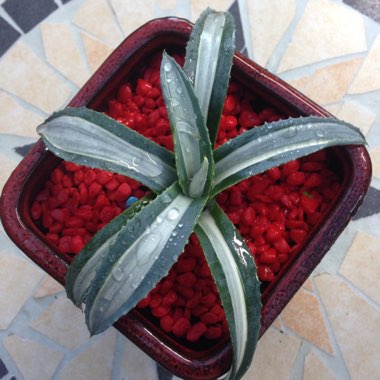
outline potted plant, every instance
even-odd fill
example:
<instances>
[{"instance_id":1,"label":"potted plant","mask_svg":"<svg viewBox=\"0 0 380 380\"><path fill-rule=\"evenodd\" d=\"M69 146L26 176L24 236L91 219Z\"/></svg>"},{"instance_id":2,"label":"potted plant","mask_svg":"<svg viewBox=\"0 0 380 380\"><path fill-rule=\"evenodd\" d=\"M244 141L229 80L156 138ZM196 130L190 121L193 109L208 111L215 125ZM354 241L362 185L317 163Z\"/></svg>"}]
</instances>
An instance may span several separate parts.
<instances>
[{"instance_id":1,"label":"potted plant","mask_svg":"<svg viewBox=\"0 0 380 380\"><path fill-rule=\"evenodd\" d=\"M99 333L113 323L155 359L174 373L187 378L215 378L227 372L230 378L240 378L250 364L257 340L289 300L336 238L362 200L369 183L370 162L363 144L365 139L355 127L328 117L326 112L267 72L234 51L234 28L231 16L207 10L201 15L190 36L191 26L187 21L170 18L151 22L124 41L70 103L70 108L55 113L38 129L42 138L13 174L2 195L2 218L7 232L30 257L66 286L68 295L78 306L85 300L87 325L92 333ZM167 53L161 54L164 48L180 61L189 34L183 70ZM259 266L259 276L267 283L260 288L253 257L254 252ZM337 144L342 147L309 156L314 152ZM289 118L253 128L262 122L277 119L281 115ZM322 184L332 186L334 191L317 192ZM175 263L190 238L184 258ZM117 118L129 128L103 114L105 112ZM72 264L70 253L81 251ZM119 173L112 179L104 169ZM228 86L233 55L232 83ZM141 61L150 63L141 72ZM101 184L109 191L107 200L104 194ZM172 148L174 137L174 154L161 146ZM314 115L307 118L288 117Z\"/></svg>"}]
</instances>

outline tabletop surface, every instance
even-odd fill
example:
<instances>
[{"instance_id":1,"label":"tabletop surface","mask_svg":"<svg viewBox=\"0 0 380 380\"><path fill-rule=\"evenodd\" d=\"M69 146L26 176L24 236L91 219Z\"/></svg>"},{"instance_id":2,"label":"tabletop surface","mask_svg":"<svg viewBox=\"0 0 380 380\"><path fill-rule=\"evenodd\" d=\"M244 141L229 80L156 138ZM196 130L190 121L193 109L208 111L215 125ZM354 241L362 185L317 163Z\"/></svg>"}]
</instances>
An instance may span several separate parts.
<instances>
[{"instance_id":1,"label":"tabletop surface","mask_svg":"<svg viewBox=\"0 0 380 380\"><path fill-rule=\"evenodd\" d=\"M299 0L218 0L212 2L212 8L232 11L237 27L237 49L285 80L339 118L358 126L366 136L373 165L373 178L369 192L362 207L321 263L259 342L254 361L244 380L300 379L311 380L380 379L380 152L380 40L379 1ZM50 113L65 106L101 63L126 36L150 19L170 15L180 16L194 21L206 5L200 0L10 0L0 0L0 190L19 161L37 139L36 128ZM147 379L168 380L173 378L113 328L98 336L89 338L82 313L69 302L62 287L27 259L10 240L0 225L0 380L83 379Z\"/></svg>"}]
</instances>

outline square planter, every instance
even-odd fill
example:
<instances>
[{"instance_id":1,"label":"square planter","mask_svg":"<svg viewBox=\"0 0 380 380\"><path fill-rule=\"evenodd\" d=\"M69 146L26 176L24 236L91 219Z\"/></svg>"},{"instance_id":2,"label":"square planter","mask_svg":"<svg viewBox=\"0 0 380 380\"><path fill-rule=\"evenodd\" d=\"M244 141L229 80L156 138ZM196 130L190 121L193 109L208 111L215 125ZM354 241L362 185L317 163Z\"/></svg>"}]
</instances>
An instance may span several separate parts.
<instances>
[{"instance_id":1,"label":"square planter","mask_svg":"<svg viewBox=\"0 0 380 380\"><path fill-rule=\"evenodd\" d=\"M331 149L331 154L334 158L334 171L338 174L342 184L342 190L322 222L315 226L299 254L293 256L271 283L263 288L262 297L263 304L261 335L267 329L314 269L340 234L361 203L368 188L371 175L371 163L366 149L361 146L347 146ZM49 243L33 220L30 212L31 204L54 168L59 164L60 160L45 149L44 145L40 139L14 171L4 188L1 199L1 216L4 227L10 237L31 259L63 285L69 262L68 258L60 253ZM171 52L183 53L193 25L184 19L166 18L151 21L126 38L82 88L70 103L71 108L84 106L103 112L107 101L121 84L127 80L132 80L140 62L145 62L156 53L165 49ZM133 309L129 314L119 320L114 326L161 365L178 376L191 379L213 379L220 376L228 370L231 362L231 346L229 340L225 339L207 347L190 347L165 334L152 320L137 309ZM272 106L285 115L295 117L303 115L331 116L330 114L282 81L239 53L235 53L232 78L264 102Z\"/></svg>"}]
</instances>

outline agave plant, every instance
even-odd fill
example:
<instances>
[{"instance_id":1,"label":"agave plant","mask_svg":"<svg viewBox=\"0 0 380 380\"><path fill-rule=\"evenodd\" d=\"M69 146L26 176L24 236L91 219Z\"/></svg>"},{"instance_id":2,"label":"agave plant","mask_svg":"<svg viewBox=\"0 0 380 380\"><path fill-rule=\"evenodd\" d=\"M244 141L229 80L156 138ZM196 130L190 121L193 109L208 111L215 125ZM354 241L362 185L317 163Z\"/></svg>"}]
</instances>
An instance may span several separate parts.
<instances>
[{"instance_id":1,"label":"agave plant","mask_svg":"<svg viewBox=\"0 0 380 380\"><path fill-rule=\"evenodd\" d=\"M217 194L240 181L271 168L330 146L365 143L364 137L357 128L335 119L309 117L285 120L267 124L247 131L213 151L230 75L234 50L234 24L230 14L217 12L207 9L195 24L186 51L185 64L183 69L164 51L160 70L161 84L174 140L174 154L103 114L84 108L68 108L54 114L37 129L48 149L67 161L116 172L134 178L151 189L153 194L136 202L97 233L74 260L69 269L66 285L68 297L78 306L85 302L86 322L91 333L97 334L105 330L146 296L166 274L179 257L193 230L200 241L220 295L229 327L234 356L228 379L240 379L251 363L259 333L261 312L260 286L254 261L244 240L214 199Z\"/></svg>"}]
</instances>

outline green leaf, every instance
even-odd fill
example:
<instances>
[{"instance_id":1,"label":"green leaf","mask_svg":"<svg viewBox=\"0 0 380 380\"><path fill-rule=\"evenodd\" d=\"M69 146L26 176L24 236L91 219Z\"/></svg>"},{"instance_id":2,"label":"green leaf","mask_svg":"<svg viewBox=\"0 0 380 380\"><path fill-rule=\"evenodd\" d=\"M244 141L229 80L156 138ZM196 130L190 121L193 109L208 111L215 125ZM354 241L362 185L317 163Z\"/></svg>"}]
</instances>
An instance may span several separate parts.
<instances>
[{"instance_id":1,"label":"green leaf","mask_svg":"<svg viewBox=\"0 0 380 380\"><path fill-rule=\"evenodd\" d=\"M49 150L65 160L88 166L107 170L126 175L137 180L156 192L160 192L177 180L173 154L160 146L113 119L101 113L84 108L68 108L55 113L39 126L37 130Z\"/></svg>"},{"instance_id":2,"label":"green leaf","mask_svg":"<svg viewBox=\"0 0 380 380\"><path fill-rule=\"evenodd\" d=\"M186 55L184 69L194 86L195 93L198 97L201 110L206 119L212 144L215 143L225 98L227 91L235 45L235 28L233 18L228 12L216 12L209 9L203 12L195 24L186 49Z\"/></svg>"},{"instance_id":3,"label":"green leaf","mask_svg":"<svg viewBox=\"0 0 380 380\"><path fill-rule=\"evenodd\" d=\"M331 118L323 118L311 116L303 118L282 120L277 122L271 123L252 129L229 141L214 151L215 168L214 187L212 191L213 196L226 188L254 175L292 160L331 146L355 144L365 144L365 139L359 129L345 122Z\"/></svg>"},{"instance_id":4,"label":"green leaf","mask_svg":"<svg viewBox=\"0 0 380 380\"><path fill-rule=\"evenodd\" d=\"M103 259L90 288L86 300L86 322L91 333L97 334L103 331L131 309L155 287L159 280L165 276L182 251L206 202L206 198L198 198L194 199L183 195L177 182L167 190L158 196L123 226L109 247L109 254Z\"/></svg>"},{"instance_id":5,"label":"green leaf","mask_svg":"<svg viewBox=\"0 0 380 380\"><path fill-rule=\"evenodd\" d=\"M110 255L110 247L115 241L120 230L125 227L126 223L153 199L153 195L148 195L132 205L119 215L112 220L92 238L75 258L69 268L65 286L68 298L72 300L75 305L79 306L85 300L86 294L104 257Z\"/></svg>"},{"instance_id":6,"label":"green leaf","mask_svg":"<svg viewBox=\"0 0 380 380\"><path fill-rule=\"evenodd\" d=\"M255 263L247 245L224 212L213 202L210 210L202 212L195 230L203 249L222 301L229 327L233 351L233 364L228 379L240 379L248 368L252 360L259 334L261 317L261 300L260 283L257 276Z\"/></svg>"},{"instance_id":7,"label":"green leaf","mask_svg":"<svg viewBox=\"0 0 380 380\"><path fill-rule=\"evenodd\" d=\"M207 193L211 186L213 171L213 162L212 149L206 125L202 114L200 110L198 101L194 93L193 87L181 68L174 60L164 52L161 65L161 85L168 113L173 135L176 164L179 182L183 192L191 197L202 195ZM197 184L202 184L203 188L197 189L196 193L191 192L194 188L191 184L194 177Z\"/></svg>"}]
</instances>

